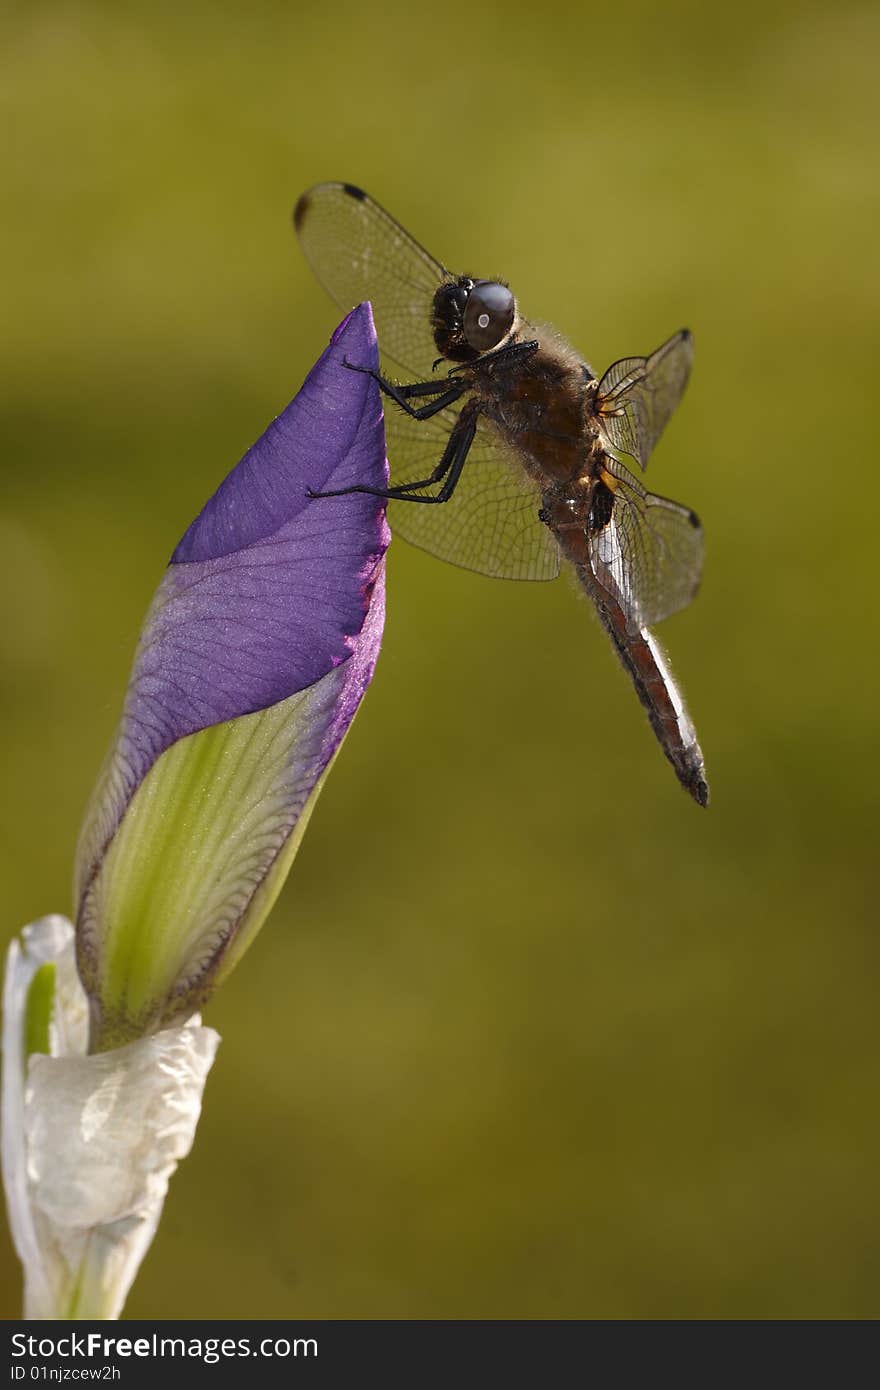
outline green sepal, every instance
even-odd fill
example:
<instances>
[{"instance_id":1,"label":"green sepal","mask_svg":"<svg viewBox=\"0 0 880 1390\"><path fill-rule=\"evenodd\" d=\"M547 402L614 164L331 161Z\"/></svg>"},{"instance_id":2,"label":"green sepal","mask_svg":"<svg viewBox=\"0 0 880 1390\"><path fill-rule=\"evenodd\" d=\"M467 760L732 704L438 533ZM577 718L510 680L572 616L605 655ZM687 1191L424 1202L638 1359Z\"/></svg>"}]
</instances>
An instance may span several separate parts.
<instances>
[{"instance_id":1,"label":"green sepal","mask_svg":"<svg viewBox=\"0 0 880 1390\"><path fill-rule=\"evenodd\" d=\"M25 1010L25 1058L36 1052L51 1055L51 1026L53 1014L56 979L56 967L54 962L46 962L36 970L28 988Z\"/></svg>"},{"instance_id":2,"label":"green sepal","mask_svg":"<svg viewBox=\"0 0 880 1390\"><path fill-rule=\"evenodd\" d=\"M103 1051L183 1020L197 1010L245 953L278 896L337 748L327 741L339 688L347 676L343 664L309 688L265 710L212 727L177 741L157 759L134 795L85 897L78 927L78 965L92 1008L91 1051Z\"/></svg>"}]
</instances>

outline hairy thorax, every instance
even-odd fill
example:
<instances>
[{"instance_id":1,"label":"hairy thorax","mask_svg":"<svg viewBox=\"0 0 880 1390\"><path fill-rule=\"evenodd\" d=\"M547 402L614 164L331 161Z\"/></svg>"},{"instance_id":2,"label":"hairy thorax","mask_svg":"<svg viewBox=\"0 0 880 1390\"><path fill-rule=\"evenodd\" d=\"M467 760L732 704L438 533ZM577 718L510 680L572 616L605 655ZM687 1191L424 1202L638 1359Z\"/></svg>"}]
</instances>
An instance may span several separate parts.
<instances>
[{"instance_id":1,"label":"hairy thorax","mask_svg":"<svg viewBox=\"0 0 880 1390\"><path fill-rule=\"evenodd\" d=\"M469 374L483 414L517 452L528 471L544 492L553 492L561 485L572 483L586 470L597 433L591 414L597 385L591 369L565 341L558 339L551 329L525 324L516 335L521 341L538 340L539 348L527 359L472 368Z\"/></svg>"}]
</instances>

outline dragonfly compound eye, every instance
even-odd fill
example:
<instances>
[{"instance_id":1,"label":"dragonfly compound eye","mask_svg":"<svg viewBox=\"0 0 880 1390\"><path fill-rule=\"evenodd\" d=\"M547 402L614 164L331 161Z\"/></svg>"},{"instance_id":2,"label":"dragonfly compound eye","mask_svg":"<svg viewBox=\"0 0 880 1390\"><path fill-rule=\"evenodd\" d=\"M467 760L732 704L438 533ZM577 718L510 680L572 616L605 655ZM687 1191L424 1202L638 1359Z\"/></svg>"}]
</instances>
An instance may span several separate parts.
<instances>
[{"instance_id":1,"label":"dragonfly compound eye","mask_svg":"<svg viewBox=\"0 0 880 1390\"><path fill-rule=\"evenodd\" d=\"M496 347L511 330L515 314L515 299L509 288L497 282L477 281L469 294L463 317L463 328L466 339L473 348L481 352L488 351Z\"/></svg>"}]
</instances>

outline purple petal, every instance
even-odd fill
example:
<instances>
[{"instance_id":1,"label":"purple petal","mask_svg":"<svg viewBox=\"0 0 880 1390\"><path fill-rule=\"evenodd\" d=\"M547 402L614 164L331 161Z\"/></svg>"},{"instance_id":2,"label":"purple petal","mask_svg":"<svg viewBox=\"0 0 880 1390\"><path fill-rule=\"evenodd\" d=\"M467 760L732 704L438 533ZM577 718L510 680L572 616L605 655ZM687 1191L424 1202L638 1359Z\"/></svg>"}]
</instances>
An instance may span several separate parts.
<instances>
[{"instance_id":1,"label":"purple petal","mask_svg":"<svg viewBox=\"0 0 880 1390\"><path fill-rule=\"evenodd\" d=\"M156 594L141 635L117 739L98 788L79 849L78 883L84 890L135 791L159 755L179 739L207 727L269 707L309 687L341 663L352 659L352 678L344 689L360 687L349 712L335 711L342 732L330 738L334 748L341 739L372 672L384 618L384 591L372 595L389 537L382 500L366 494L310 499L306 490L325 491L358 484L380 488L388 485L380 393L371 375L347 368L346 362L376 370L379 358L370 306L363 303L344 320L298 394L227 477L182 538ZM369 628L362 649L359 640L369 612Z\"/></svg>"},{"instance_id":2,"label":"purple petal","mask_svg":"<svg viewBox=\"0 0 880 1390\"><path fill-rule=\"evenodd\" d=\"M350 370L344 363L373 370L378 369L378 350L370 305L362 304L343 320L295 399L274 421L223 482L184 535L174 553L172 563L183 564L221 558L273 536L300 517L298 535L372 527L378 539L381 533L381 515L375 499L359 494L315 504L306 491L327 491L357 484L382 488L387 482L379 389L365 371Z\"/></svg>"}]
</instances>

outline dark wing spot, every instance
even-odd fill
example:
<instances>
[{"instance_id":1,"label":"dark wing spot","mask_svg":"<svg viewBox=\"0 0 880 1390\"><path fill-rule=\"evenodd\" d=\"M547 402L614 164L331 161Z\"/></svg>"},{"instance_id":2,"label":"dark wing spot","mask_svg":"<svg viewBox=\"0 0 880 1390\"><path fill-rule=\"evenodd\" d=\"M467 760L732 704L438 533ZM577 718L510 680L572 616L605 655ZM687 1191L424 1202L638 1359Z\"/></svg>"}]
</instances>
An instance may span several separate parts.
<instances>
[{"instance_id":1,"label":"dark wing spot","mask_svg":"<svg viewBox=\"0 0 880 1390\"><path fill-rule=\"evenodd\" d=\"M612 492L604 482L600 480L595 484L592 496L587 528L593 533L599 532L610 522L614 507L614 496Z\"/></svg>"},{"instance_id":2,"label":"dark wing spot","mask_svg":"<svg viewBox=\"0 0 880 1390\"><path fill-rule=\"evenodd\" d=\"M688 519L691 525L696 529L700 529L700 522L696 513L692 510L690 510Z\"/></svg>"},{"instance_id":3,"label":"dark wing spot","mask_svg":"<svg viewBox=\"0 0 880 1390\"><path fill-rule=\"evenodd\" d=\"M311 204L311 194L307 192L301 195L295 206L293 214L293 221L295 229L299 230Z\"/></svg>"},{"instance_id":4,"label":"dark wing spot","mask_svg":"<svg viewBox=\"0 0 880 1390\"><path fill-rule=\"evenodd\" d=\"M343 183L342 188L345 193L359 201L365 200L367 196L365 192L357 186L347 183Z\"/></svg>"}]
</instances>

